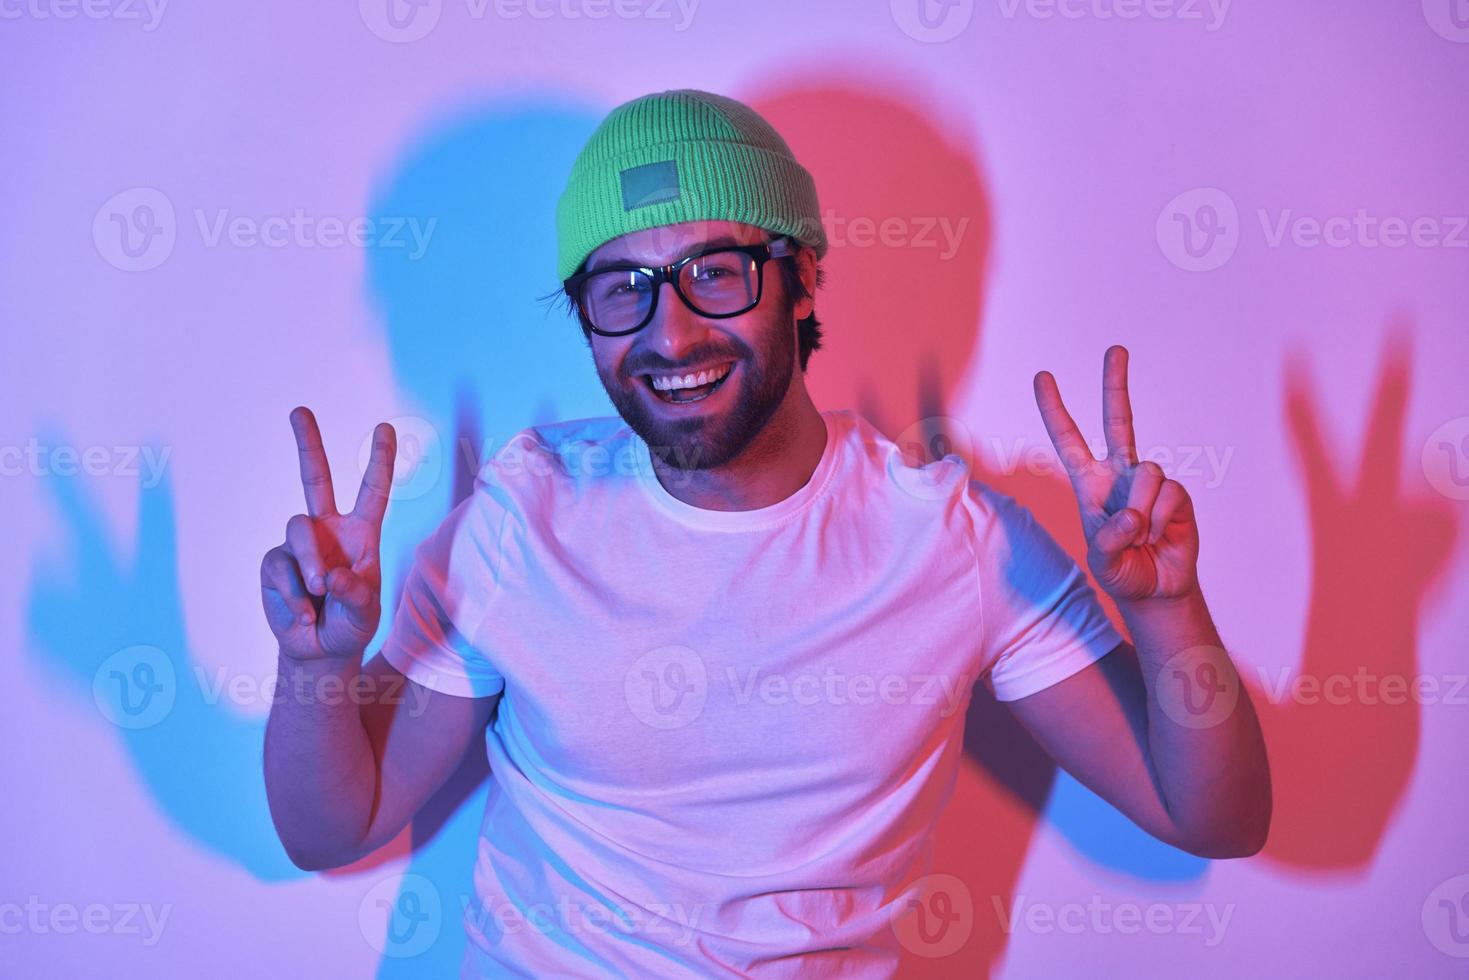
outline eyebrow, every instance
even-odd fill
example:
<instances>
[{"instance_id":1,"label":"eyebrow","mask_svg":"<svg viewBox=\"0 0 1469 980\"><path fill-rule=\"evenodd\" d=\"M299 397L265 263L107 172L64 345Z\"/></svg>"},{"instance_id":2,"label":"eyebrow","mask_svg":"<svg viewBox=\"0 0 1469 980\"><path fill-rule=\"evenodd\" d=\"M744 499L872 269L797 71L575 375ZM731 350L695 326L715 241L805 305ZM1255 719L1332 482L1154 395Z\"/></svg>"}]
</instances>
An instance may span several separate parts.
<instances>
[{"instance_id":1,"label":"eyebrow","mask_svg":"<svg viewBox=\"0 0 1469 980\"><path fill-rule=\"evenodd\" d=\"M731 236L722 235L700 243L671 261L675 261L688 255L718 248L755 244L741 242ZM663 264L646 262L615 254L611 256L605 256L587 267L587 272L610 266L625 265L635 265L639 267L658 265Z\"/></svg>"}]
</instances>

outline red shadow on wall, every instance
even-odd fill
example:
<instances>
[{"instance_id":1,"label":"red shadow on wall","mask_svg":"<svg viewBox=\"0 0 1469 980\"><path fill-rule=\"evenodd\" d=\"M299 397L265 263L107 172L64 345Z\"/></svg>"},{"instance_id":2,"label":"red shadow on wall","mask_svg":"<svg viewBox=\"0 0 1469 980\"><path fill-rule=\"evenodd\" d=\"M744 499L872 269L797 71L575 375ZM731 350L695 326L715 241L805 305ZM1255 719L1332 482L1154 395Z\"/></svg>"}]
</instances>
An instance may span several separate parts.
<instances>
[{"instance_id":1,"label":"red shadow on wall","mask_svg":"<svg viewBox=\"0 0 1469 980\"><path fill-rule=\"evenodd\" d=\"M896 100L867 81L822 79L766 91L749 101L775 125L816 178L832 248L825 261L829 287L817 300L828 335L808 382L819 407L854 407L892 439L920 420L948 416L958 381L978 357L992 235L989 200L976 152L912 107L933 99ZM1302 672L1320 677L1357 669L1411 676L1416 669L1416 630L1425 593L1444 565L1456 527L1453 512L1439 502L1405 498L1398 481L1408 380L1406 342L1400 338L1385 357L1360 470L1349 483L1341 482L1317 431L1319 408L1300 363L1290 368L1287 415L1304 476L1312 519L1314 571ZM1374 854L1413 770L1419 717L1415 706L1276 706L1253 684L1274 768L1277 816L1264 858L1301 868L1361 867ZM1007 947L999 910L1012 909L1015 886L1057 773L1051 760L981 685L966 720L966 760L953 799L936 825L937 871L958 876L971 891L974 933L952 956L904 963L903 977L985 976L994 971ZM1025 504L1083 568L1085 548L1071 488L1061 476L991 471L979 458L969 459L974 476ZM951 254L908 239L936 220L961 230ZM873 231L891 218L887 243ZM917 434L929 446L941 427ZM1114 606L1102 597L1115 624L1122 628Z\"/></svg>"},{"instance_id":2,"label":"red shadow on wall","mask_svg":"<svg viewBox=\"0 0 1469 980\"><path fill-rule=\"evenodd\" d=\"M977 151L954 134L963 132L911 107L936 103L932 98L894 96L901 84L827 77L742 96L773 123L816 177L832 249L825 262L829 288L818 297L818 311L830 328L808 383L819 407L854 407L894 439L919 420L948 416L957 386L979 357L988 262L992 243L991 209ZM1315 568L1302 671L1315 677L1351 671L1359 664L1379 674L1416 670L1415 634L1423 598L1447 556L1455 527L1452 510L1405 497L1397 483L1408 382L1405 344L1398 342L1385 358L1360 471L1348 485L1341 481L1318 432L1319 407L1302 364L1288 370L1287 413L1306 487L1312 523ZM1335 869L1362 866L1374 854L1413 768L1419 727L1416 707L1274 705L1263 690L1251 690L1266 730L1276 781L1276 821L1265 859L1296 867ZM973 898L973 934L952 956L904 963L904 977L986 976L1003 960L1007 938L996 908L1012 909L1015 887L1057 774L1051 760L980 686L966 720L966 760L953 798L936 825L937 870L960 877ZM1060 476L992 471L973 458L974 476L1023 502L1079 563L1085 551L1071 489ZM487 777L482 753L471 753L458 773L397 841L337 875L360 873L416 851ZM475 407L460 405L455 442L479 445ZM469 474L460 472L454 500L467 491Z\"/></svg>"},{"instance_id":3,"label":"red shadow on wall","mask_svg":"<svg viewBox=\"0 0 1469 980\"><path fill-rule=\"evenodd\" d=\"M1250 686L1271 755L1276 806L1266 857L1287 866L1323 871L1365 868L1374 857L1414 770L1418 750L1421 710L1411 691L1395 693L1382 678L1418 676L1417 633L1426 596L1444 569L1458 530L1455 512L1445 499L1405 492L1400 476L1404 453L1405 408L1408 401L1411 325L1400 322L1388 336L1370 409L1355 471L1345 470L1321 431L1322 406L1306 364L1298 357L1287 362L1284 415L1310 512L1312 552L1312 586L1301 662L1295 675L1312 684L1295 694L1272 675L1269 689L1258 682Z\"/></svg>"},{"instance_id":4,"label":"red shadow on wall","mask_svg":"<svg viewBox=\"0 0 1469 980\"><path fill-rule=\"evenodd\" d=\"M818 315L829 327L808 381L814 401L823 408L853 407L892 439L921 420L946 415L959 382L977 358L992 234L989 198L976 150L951 129L912 108L932 98L895 99L896 84L827 79L766 91L747 100L781 132L816 179L831 249L824 261L828 287L818 296ZM994 903L1008 908L1038 820L1055 778L1054 764L981 685L966 720L966 758L954 796L936 826L936 871L960 877L973 899L973 934L955 953L931 960L913 957L901 971L905 977L983 976L990 973L1005 951L1005 937ZM1074 500L1065 481L1033 476L1007 479L975 469L975 476L1023 500L1043 523L1052 528L1077 525ZM924 444L938 433L923 431Z\"/></svg>"}]
</instances>

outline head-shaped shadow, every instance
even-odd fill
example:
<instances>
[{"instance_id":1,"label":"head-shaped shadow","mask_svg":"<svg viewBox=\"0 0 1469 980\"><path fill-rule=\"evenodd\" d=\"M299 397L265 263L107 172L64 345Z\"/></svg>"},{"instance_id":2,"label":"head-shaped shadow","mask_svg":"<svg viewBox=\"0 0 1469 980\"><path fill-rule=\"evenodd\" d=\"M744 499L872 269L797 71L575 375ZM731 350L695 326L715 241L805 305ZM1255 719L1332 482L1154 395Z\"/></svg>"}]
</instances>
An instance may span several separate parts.
<instances>
[{"instance_id":1,"label":"head-shaped shadow","mask_svg":"<svg viewBox=\"0 0 1469 980\"><path fill-rule=\"evenodd\" d=\"M554 206L578 150L602 116L600 112L550 99L467 106L417 136L385 175L369 206L373 218L437 219L432 239L420 257L400 248L372 248L368 254L366 289L385 333L399 390L428 424L419 448L425 463L447 479L404 482L415 490L393 500L385 526L384 557L400 587L384 607L395 610L414 547L471 491L479 465L517 431L531 424L612 413L578 326L537 299L556 287ZM443 912L438 939L420 955L380 960L379 977L449 975L457 970L465 939L457 915L470 894L478 828L490 787L484 748L475 744L445 786L425 806L397 842L337 874L361 876L407 851L411 856L406 873L423 876L441 891ZM406 905L394 921L395 941L407 943L415 921Z\"/></svg>"},{"instance_id":2,"label":"head-shaped shadow","mask_svg":"<svg viewBox=\"0 0 1469 980\"><path fill-rule=\"evenodd\" d=\"M775 125L815 177L832 249L825 261L828 287L816 302L827 336L811 363L808 385L819 407L854 407L891 439L919 442L930 459L955 451L969 460L974 476L1023 502L1075 558L1085 553L1074 498L1064 477L991 471L950 426L956 388L979 356L987 277L994 233L991 204L979 148L960 135L967 129L932 113L944 102L912 89L907 78L886 76L871 64L860 79L847 72L813 73L759 92L750 102ZM1002 956L1007 939L991 903L1009 903L1041 810L1068 840L1097 864L1143 879L1196 879L1207 863L1155 840L1057 768L982 684L976 688L966 722L966 769L936 830L939 867L963 879L975 900L974 935L957 953L934 961L905 963L903 976L981 975Z\"/></svg>"}]
</instances>

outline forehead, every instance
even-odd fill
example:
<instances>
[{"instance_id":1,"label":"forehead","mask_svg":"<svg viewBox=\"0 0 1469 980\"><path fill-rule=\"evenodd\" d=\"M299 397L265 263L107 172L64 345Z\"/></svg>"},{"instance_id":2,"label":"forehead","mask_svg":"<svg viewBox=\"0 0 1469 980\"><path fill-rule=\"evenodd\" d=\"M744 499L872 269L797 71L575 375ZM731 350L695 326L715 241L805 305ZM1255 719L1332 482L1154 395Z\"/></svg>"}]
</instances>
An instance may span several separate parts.
<instances>
[{"instance_id":1,"label":"forehead","mask_svg":"<svg viewBox=\"0 0 1469 980\"><path fill-rule=\"evenodd\" d=\"M736 244L750 244L765 240L767 234L758 226L727 220L700 220L660 226L628 233L605 242L588 255L586 262L588 269L595 264L628 261L656 265L667 264L714 240L727 239Z\"/></svg>"}]
</instances>

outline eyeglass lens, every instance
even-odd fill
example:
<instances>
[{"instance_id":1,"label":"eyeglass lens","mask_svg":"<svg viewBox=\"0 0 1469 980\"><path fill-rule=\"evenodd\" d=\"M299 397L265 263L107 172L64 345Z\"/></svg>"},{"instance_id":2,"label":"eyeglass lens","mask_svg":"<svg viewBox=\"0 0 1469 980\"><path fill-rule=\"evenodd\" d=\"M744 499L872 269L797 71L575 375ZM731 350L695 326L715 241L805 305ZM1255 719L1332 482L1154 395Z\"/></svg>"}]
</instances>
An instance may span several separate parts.
<instances>
[{"instance_id":1,"label":"eyeglass lens","mask_svg":"<svg viewBox=\"0 0 1469 980\"><path fill-rule=\"evenodd\" d=\"M759 296L759 266L750 256L739 252L717 252L695 258L683 265L678 274L678 290L696 312L708 315L731 315L752 307ZM646 318L654 298L653 277L642 270L616 270L590 276L584 283L583 304L586 314L596 328L609 331L627 330L637 326Z\"/></svg>"}]
</instances>

